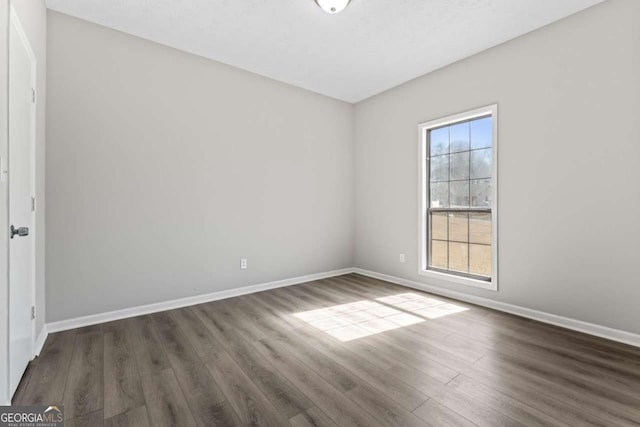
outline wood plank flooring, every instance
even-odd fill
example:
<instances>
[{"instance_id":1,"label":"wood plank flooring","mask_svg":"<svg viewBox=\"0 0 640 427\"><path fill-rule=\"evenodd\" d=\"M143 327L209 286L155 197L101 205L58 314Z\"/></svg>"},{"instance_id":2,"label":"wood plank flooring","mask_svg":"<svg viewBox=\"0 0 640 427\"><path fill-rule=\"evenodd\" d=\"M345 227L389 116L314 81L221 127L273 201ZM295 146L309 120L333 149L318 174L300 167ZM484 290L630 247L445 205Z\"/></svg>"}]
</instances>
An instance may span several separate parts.
<instances>
[{"instance_id":1,"label":"wood plank flooring","mask_svg":"<svg viewBox=\"0 0 640 427\"><path fill-rule=\"evenodd\" d=\"M68 426L288 426L640 426L640 349L356 275L347 275L279 289L50 335L40 356L29 365L12 404L64 405Z\"/></svg>"}]
</instances>

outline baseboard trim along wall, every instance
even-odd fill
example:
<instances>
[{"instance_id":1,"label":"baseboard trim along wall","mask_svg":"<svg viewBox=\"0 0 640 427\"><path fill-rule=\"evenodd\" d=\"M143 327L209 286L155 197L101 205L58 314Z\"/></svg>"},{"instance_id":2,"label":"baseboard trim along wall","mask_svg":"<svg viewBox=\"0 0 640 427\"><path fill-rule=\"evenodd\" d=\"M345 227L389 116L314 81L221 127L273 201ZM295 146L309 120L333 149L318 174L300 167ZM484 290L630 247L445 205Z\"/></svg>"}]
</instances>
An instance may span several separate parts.
<instances>
[{"instance_id":1,"label":"baseboard trim along wall","mask_svg":"<svg viewBox=\"0 0 640 427\"><path fill-rule=\"evenodd\" d=\"M454 291L431 285L359 268L354 268L352 272L362 275L446 297L478 305L530 319L599 337L634 346L640 347L640 335L595 324L552 314L485 298Z\"/></svg>"},{"instance_id":2,"label":"baseboard trim along wall","mask_svg":"<svg viewBox=\"0 0 640 427\"><path fill-rule=\"evenodd\" d=\"M37 338L34 345L34 357L39 356L41 352L47 337L48 337L48 326L49 325L45 324L40 332L40 333Z\"/></svg>"},{"instance_id":3,"label":"baseboard trim along wall","mask_svg":"<svg viewBox=\"0 0 640 427\"><path fill-rule=\"evenodd\" d=\"M37 356L40 352L48 334L61 331L163 311L254 293L272 289L305 283L311 281L353 273L378 279L442 296L447 297L550 324L618 342L640 347L640 335L527 308L450 290L435 286L372 271L359 268L346 268L338 270L270 282L169 301L141 306L49 323L44 326L35 346Z\"/></svg>"},{"instance_id":4,"label":"baseboard trim along wall","mask_svg":"<svg viewBox=\"0 0 640 427\"><path fill-rule=\"evenodd\" d=\"M331 271L275 281L205 294L157 303L134 307L54 322L46 324L48 333L52 333L82 327L148 314L210 302L287 286L295 285L317 280L353 273L352 267Z\"/></svg>"}]
</instances>

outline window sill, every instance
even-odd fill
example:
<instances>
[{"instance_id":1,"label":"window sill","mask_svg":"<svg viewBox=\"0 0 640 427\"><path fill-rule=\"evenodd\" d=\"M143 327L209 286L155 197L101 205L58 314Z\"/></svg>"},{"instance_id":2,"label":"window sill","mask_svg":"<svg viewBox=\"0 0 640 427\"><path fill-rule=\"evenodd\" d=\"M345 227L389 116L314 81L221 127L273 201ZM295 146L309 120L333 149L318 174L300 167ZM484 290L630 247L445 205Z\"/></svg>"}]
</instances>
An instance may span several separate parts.
<instances>
[{"instance_id":1,"label":"window sill","mask_svg":"<svg viewBox=\"0 0 640 427\"><path fill-rule=\"evenodd\" d=\"M498 287L495 278L489 282L455 275L428 270L421 269L419 271L419 275L447 282L483 289L498 292Z\"/></svg>"}]
</instances>

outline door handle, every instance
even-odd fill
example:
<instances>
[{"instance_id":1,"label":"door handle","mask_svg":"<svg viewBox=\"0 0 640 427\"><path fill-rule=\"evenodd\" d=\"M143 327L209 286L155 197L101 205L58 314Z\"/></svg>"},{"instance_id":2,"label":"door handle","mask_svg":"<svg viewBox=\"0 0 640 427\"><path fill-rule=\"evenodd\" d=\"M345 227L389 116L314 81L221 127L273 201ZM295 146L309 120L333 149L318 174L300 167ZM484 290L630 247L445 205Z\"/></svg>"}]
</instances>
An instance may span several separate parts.
<instances>
[{"instance_id":1,"label":"door handle","mask_svg":"<svg viewBox=\"0 0 640 427\"><path fill-rule=\"evenodd\" d=\"M29 234L29 228L27 227L23 227L15 228L12 224L11 227L11 233L10 237L12 240L16 234L20 237L28 236Z\"/></svg>"}]
</instances>

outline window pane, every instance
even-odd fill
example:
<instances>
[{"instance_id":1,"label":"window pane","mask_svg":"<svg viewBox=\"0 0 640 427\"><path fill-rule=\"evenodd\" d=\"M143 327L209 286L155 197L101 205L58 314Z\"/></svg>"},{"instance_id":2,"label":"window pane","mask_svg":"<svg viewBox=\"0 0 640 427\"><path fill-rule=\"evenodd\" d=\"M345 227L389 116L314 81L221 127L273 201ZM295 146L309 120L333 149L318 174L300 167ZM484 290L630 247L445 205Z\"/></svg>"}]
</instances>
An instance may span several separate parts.
<instances>
[{"instance_id":1,"label":"window pane","mask_svg":"<svg viewBox=\"0 0 640 427\"><path fill-rule=\"evenodd\" d=\"M450 183L450 207L461 208L465 207L469 207L469 181L454 181Z\"/></svg>"},{"instance_id":2,"label":"window pane","mask_svg":"<svg viewBox=\"0 0 640 427\"><path fill-rule=\"evenodd\" d=\"M469 222L467 213L450 213L449 216L449 235L448 237L450 241L467 242L469 235L468 233L469 229Z\"/></svg>"},{"instance_id":3,"label":"window pane","mask_svg":"<svg viewBox=\"0 0 640 427\"><path fill-rule=\"evenodd\" d=\"M483 178L492 178L492 149L482 149L480 150L471 151L471 172L470 179Z\"/></svg>"},{"instance_id":4,"label":"window pane","mask_svg":"<svg viewBox=\"0 0 640 427\"><path fill-rule=\"evenodd\" d=\"M488 244L492 244L492 218L491 214L471 213L469 221L469 242L473 243Z\"/></svg>"},{"instance_id":5,"label":"window pane","mask_svg":"<svg viewBox=\"0 0 640 427\"><path fill-rule=\"evenodd\" d=\"M450 179L453 180L465 179L469 179L469 157L470 151L450 155L451 162L450 171Z\"/></svg>"},{"instance_id":6,"label":"window pane","mask_svg":"<svg viewBox=\"0 0 640 427\"><path fill-rule=\"evenodd\" d=\"M448 243L445 241L432 240L431 245L431 266L437 268L448 269Z\"/></svg>"},{"instance_id":7,"label":"window pane","mask_svg":"<svg viewBox=\"0 0 640 427\"><path fill-rule=\"evenodd\" d=\"M471 207L478 208L492 208L492 179L485 179L483 180L475 180L471 181Z\"/></svg>"},{"instance_id":8,"label":"window pane","mask_svg":"<svg viewBox=\"0 0 640 427\"><path fill-rule=\"evenodd\" d=\"M463 272L468 272L469 257L468 250L469 246L467 243L463 243L449 242L449 269L458 271Z\"/></svg>"},{"instance_id":9,"label":"window pane","mask_svg":"<svg viewBox=\"0 0 640 427\"><path fill-rule=\"evenodd\" d=\"M432 209L433 208L449 207L449 182L441 182L439 183L432 183L430 187L431 205Z\"/></svg>"},{"instance_id":10,"label":"window pane","mask_svg":"<svg viewBox=\"0 0 640 427\"><path fill-rule=\"evenodd\" d=\"M431 213L431 238L439 240L448 240L448 213Z\"/></svg>"},{"instance_id":11,"label":"window pane","mask_svg":"<svg viewBox=\"0 0 640 427\"><path fill-rule=\"evenodd\" d=\"M469 244L469 273L481 276L490 277L492 276L492 245L485 245Z\"/></svg>"},{"instance_id":12,"label":"window pane","mask_svg":"<svg viewBox=\"0 0 640 427\"><path fill-rule=\"evenodd\" d=\"M445 128L435 129L430 131L430 155L432 156L440 154L449 154L449 127L443 127Z\"/></svg>"},{"instance_id":13,"label":"window pane","mask_svg":"<svg viewBox=\"0 0 640 427\"><path fill-rule=\"evenodd\" d=\"M428 207L427 260L428 268L447 271L462 276L469 274L489 279L492 273L493 217L492 207L494 162L493 157L493 117L482 117L456 123L430 130L427 135L429 144L427 156L429 177L428 181L430 194Z\"/></svg>"},{"instance_id":14,"label":"window pane","mask_svg":"<svg viewBox=\"0 0 640 427\"><path fill-rule=\"evenodd\" d=\"M484 118L475 120L470 123L471 141L471 145L470 143L472 149L479 148L492 147L492 135L493 131L492 126L493 126L491 117Z\"/></svg>"},{"instance_id":15,"label":"window pane","mask_svg":"<svg viewBox=\"0 0 640 427\"><path fill-rule=\"evenodd\" d=\"M431 181L445 181L449 180L449 155L442 155L440 156L431 157L431 161L430 165L431 171Z\"/></svg>"},{"instance_id":16,"label":"window pane","mask_svg":"<svg viewBox=\"0 0 640 427\"><path fill-rule=\"evenodd\" d=\"M469 122L458 124L450 127L450 152L456 152L469 150L469 141L470 131Z\"/></svg>"}]
</instances>

